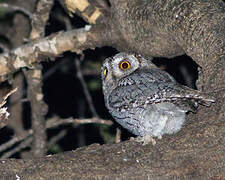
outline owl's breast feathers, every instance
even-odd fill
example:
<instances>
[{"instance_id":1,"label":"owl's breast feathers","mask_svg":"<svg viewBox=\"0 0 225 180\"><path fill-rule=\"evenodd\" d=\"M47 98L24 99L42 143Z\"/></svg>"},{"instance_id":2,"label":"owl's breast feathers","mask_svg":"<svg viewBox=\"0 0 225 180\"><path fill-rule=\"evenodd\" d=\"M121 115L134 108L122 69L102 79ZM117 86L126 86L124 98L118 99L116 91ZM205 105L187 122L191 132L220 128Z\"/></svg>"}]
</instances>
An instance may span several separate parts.
<instances>
[{"instance_id":1,"label":"owl's breast feathers","mask_svg":"<svg viewBox=\"0 0 225 180\"><path fill-rule=\"evenodd\" d=\"M156 68L149 70L137 70L128 76L123 78L119 81L119 85L110 93L106 99L106 104L109 109L118 109L119 112L123 109L129 110L133 108L140 107L163 102L168 102L172 103L176 105L181 109L185 111L191 111L195 112L199 103L203 105L208 106L215 100L207 95L208 94L180 85L167 73Z\"/></svg>"}]
</instances>

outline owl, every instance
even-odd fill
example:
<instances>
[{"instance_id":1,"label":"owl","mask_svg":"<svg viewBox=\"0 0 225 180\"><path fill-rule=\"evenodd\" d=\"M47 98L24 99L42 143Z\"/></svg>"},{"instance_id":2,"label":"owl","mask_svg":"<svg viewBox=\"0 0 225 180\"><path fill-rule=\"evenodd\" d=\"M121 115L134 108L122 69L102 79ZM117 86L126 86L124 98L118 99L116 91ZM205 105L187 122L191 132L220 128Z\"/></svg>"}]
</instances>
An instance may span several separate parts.
<instances>
[{"instance_id":1,"label":"owl","mask_svg":"<svg viewBox=\"0 0 225 180\"><path fill-rule=\"evenodd\" d=\"M122 52L105 60L102 66L101 74L102 78L102 84L105 104L113 118L123 127L138 137L143 137L145 143L149 137L156 137L160 138L165 134L172 134L177 132L181 129L185 122L186 113L190 111L195 112L199 104L208 106L215 100L204 93L184 86L177 83L175 79L166 72L160 69L153 64L150 59L144 59L141 55L124 53Z\"/></svg>"}]
</instances>

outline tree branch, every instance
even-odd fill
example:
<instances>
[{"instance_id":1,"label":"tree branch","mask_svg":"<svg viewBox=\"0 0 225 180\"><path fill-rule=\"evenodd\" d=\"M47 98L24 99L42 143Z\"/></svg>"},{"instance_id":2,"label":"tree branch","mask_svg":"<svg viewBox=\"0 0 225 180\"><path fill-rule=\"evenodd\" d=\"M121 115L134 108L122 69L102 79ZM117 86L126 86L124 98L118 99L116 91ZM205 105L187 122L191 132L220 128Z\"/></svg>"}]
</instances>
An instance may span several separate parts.
<instances>
[{"instance_id":1,"label":"tree branch","mask_svg":"<svg viewBox=\"0 0 225 180\"><path fill-rule=\"evenodd\" d=\"M101 177L101 179L166 179L170 180L175 179L213 179L217 177L217 179L223 179L225 176L225 159L220 157L225 156L224 146L225 138L215 139L210 146L206 146L204 140L208 139L207 134L198 136L187 134L192 137L187 141L183 138L187 131L175 137L172 136L163 138L155 146L149 145L142 146L141 144L133 141L128 141L116 144L110 144L102 145L94 144L88 147L79 148L75 151L49 156L42 158L31 159L22 161L13 159L0 161L0 179L14 177L16 174L23 179L31 180L32 179L48 179L49 177L56 178L65 178L69 180L84 179ZM213 135L223 135L224 127L223 130L214 131ZM221 155L216 154L215 151Z\"/></svg>"},{"instance_id":2,"label":"tree branch","mask_svg":"<svg viewBox=\"0 0 225 180\"><path fill-rule=\"evenodd\" d=\"M23 67L28 67L32 68L32 65L36 62L47 60L47 59L42 57L54 57L59 55L66 51L73 51L79 54L83 50L89 48L93 48L97 46L102 46L107 44L108 39L105 37L108 33L106 29L102 30L101 26L91 28L91 30L88 25L86 28L77 29L65 32L60 32L55 34L35 41L19 47L13 50L8 53L5 53L0 56L0 73L1 79L0 81L4 81L7 77L5 76L14 72Z\"/></svg>"}]
</instances>

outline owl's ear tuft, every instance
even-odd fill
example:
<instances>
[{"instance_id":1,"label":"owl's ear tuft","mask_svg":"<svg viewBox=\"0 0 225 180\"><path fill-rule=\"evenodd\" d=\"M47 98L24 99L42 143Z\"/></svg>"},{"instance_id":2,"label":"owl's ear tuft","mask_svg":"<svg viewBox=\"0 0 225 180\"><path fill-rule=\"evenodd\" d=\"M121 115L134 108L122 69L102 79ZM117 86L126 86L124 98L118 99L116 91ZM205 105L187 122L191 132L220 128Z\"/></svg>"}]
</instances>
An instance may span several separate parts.
<instances>
[{"instance_id":1,"label":"owl's ear tuft","mask_svg":"<svg viewBox=\"0 0 225 180\"><path fill-rule=\"evenodd\" d=\"M139 54L137 53L132 53L134 56L135 57L138 59L144 58Z\"/></svg>"}]
</instances>

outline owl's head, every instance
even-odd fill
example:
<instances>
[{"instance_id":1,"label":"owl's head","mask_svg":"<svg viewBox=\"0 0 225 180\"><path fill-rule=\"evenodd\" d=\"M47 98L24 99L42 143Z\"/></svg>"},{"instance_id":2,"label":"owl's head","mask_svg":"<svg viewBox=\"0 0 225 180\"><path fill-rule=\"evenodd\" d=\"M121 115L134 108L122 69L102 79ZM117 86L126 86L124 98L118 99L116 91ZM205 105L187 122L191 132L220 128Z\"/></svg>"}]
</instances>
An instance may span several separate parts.
<instances>
[{"instance_id":1,"label":"owl's head","mask_svg":"<svg viewBox=\"0 0 225 180\"><path fill-rule=\"evenodd\" d=\"M152 61L144 59L142 56L135 54L130 54L122 52L123 53L119 53L112 57L108 58L104 61L102 66L101 73L103 84L103 90L104 94L107 92L112 90L117 87L118 83L122 78L126 77L138 69L146 69L151 67L155 67L156 66L150 62Z\"/></svg>"}]
</instances>

